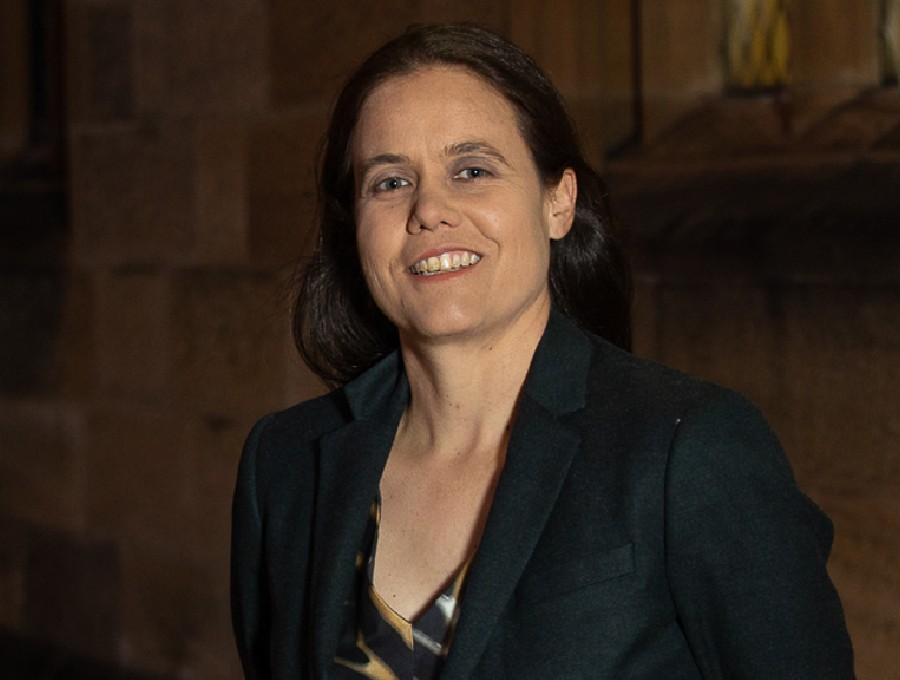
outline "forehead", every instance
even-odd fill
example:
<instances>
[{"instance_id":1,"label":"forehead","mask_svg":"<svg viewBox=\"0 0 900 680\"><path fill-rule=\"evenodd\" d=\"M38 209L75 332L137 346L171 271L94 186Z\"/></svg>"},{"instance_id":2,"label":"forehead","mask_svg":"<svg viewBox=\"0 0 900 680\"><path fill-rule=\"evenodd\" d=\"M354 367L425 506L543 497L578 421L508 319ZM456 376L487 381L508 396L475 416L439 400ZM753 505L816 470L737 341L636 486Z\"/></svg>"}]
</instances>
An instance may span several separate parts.
<instances>
[{"instance_id":1,"label":"forehead","mask_svg":"<svg viewBox=\"0 0 900 680\"><path fill-rule=\"evenodd\" d=\"M416 139L422 141L444 137L480 138L485 137L508 137L507 141L524 143L519 130L518 119L514 106L482 77L462 67L450 66L429 66L404 75L393 76L376 86L363 104L354 136L356 155L372 152L373 148ZM444 142L457 142L461 139L445 139Z\"/></svg>"}]
</instances>

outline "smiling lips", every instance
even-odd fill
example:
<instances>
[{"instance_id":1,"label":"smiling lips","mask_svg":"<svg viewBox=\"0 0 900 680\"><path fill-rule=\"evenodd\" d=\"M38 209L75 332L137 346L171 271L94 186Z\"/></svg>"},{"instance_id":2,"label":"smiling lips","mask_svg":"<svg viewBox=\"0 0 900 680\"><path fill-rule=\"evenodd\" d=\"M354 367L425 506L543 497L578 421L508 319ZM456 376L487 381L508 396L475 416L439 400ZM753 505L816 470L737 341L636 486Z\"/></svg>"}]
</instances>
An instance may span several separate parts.
<instances>
[{"instance_id":1,"label":"smiling lips","mask_svg":"<svg viewBox=\"0 0 900 680\"><path fill-rule=\"evenodd\" d=\"M413 274L423 276L430 276L454 271L477 264L482 259L480 255L466 251L450 251L437 256L433 256L420 260L409 267L408 271Z\"/></svg>"}]
</instances>

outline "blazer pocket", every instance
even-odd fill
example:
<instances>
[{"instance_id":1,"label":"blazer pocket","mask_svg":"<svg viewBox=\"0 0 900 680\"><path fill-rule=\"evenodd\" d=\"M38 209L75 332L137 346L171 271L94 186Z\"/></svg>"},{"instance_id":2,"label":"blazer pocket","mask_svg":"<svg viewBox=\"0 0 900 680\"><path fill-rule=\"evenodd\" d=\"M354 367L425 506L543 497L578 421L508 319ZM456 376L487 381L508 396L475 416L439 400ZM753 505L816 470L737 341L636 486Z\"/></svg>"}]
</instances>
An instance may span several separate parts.
<instances>
[{"instance_id":1,"label":"blazer pocket","mask_svg":"<svg viewBox=\"0 0 900 680\"><path fill-rule=\"evenodd\" d=\"M522 578L517 589L517 599L520 604L532 604L633 573L634 569L634 550L632 542L618 547L582 557L544 568Z\"/></svg>"}]
</instances>

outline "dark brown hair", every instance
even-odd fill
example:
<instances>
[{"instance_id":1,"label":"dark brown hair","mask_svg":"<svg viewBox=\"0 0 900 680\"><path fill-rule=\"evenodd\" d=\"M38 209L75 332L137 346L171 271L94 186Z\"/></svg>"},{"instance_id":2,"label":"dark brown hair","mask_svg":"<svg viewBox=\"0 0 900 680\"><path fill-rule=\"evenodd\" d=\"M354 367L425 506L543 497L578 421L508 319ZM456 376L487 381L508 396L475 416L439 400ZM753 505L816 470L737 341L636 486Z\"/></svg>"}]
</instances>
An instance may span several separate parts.
<instances>
[{"instance_id":1,"label":"dark brown hair","mask_svg":"<svg viewBox=\"0 0 900 680\"><path fill-rule=\"evenodd\" d=\"M309 367L329 384L345 384L399 346L397 330L375 305L362 274L356 245L355 206L352 141L361 108L372 91L386 79L433 65L460 66L481 77L515 108L521 133L532 154L539 175L547 187L559 181L567 167L576 172L578 187L576 212L572 228L563 239L552 241L549 281L553 305L583 328L629 350L631 341L630 312L631 281L628 266L609 214L604 183L583 157L577 136L560 94L534 60L512 43L485 29L470 25L428 25L413 27L374 52L346 82L334 106L322 156L319 180L319 242L302 272L294 312L294 337L299 352Z\"/></svg>"}]
</instances>

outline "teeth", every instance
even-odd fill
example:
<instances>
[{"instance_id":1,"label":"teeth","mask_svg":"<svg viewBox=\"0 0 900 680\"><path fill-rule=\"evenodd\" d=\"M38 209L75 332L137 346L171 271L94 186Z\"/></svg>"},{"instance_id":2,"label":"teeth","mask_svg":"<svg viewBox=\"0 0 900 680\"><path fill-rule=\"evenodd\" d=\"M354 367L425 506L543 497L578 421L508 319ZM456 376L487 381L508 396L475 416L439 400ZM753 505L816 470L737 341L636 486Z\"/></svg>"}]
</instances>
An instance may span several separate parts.
<instances>
[{"instance_id":1,"label":"teeth","mask_svg":"<svg viewBox=\"0 0 900 680\"><path fill-rule=\"evenodd\" d=\"M438 256L434 256L421 260L410 267L410 272L419 275L432 275L441 272L453 271L473 265L480 261L481 256L464 250L462 253L445 253Z\"/></svg>"}]
</instances>

